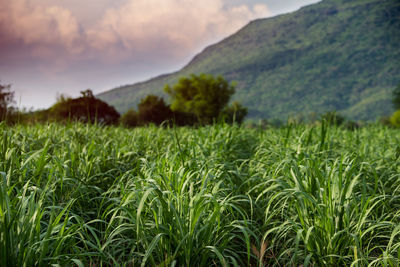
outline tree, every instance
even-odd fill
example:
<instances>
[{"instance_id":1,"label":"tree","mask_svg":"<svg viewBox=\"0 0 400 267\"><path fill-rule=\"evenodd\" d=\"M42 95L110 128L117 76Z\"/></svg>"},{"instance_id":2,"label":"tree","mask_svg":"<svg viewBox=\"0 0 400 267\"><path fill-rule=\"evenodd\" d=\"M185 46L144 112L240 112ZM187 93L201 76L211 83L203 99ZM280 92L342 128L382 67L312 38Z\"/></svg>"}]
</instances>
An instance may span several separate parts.
<instances>
[{"instance_id":1,"label":"tree","mask_svg":"<svg viewBox=\"0 0 400 267\"><path fill-rule=\"evenodd\" d=\"M400 82L393 92L393 101L392 99L394 107L396 110L400 110Z\"/></svg>"},{"instance_id":2,"label":"tree","mask_svg":"<svg viewBox=\"0 0 400 267\"><path fill-rule=\"evenodd\" d=\"M237 122L235 123L241 124L246 116L248 112L247 108L243 106L239 103L235 101L231 104L231 105L225 108L222 113L225 121L228 123L232 123Z\"/></svg>"},{"instance_id":3,"label":"tree","mask_svg":"<svg viewBox=\"0 0 400 267\"><path fill-rule=\"evenodd\" d=\"M123 126L128 127L134 127L138 126L139 120L137 112L133 109L129 109L128 111L121 116L120 121Z\"/></svg>"},{"instance_id":4,"label":"tree","mask_svg":"<svg viewBox=\"0 0 400 267\"><path fill-rule=\"evenodd\" d=\"M149 95L145 97L147 98L142 99L138 105L138 112L139 122L143 124L153 123L159 125L165 121L169 121L172 117L172 113L169 107L165 104L164 99L155 95Z\"/></svg>"},{"instance_id":5,"label":"tree","mask_svg":"<svg viewBox=\"0 0 400 267\"><path fill-rule=\"evenodd\" d=\"M5 120L7 117L10 111L10 106L13 102L14 96L14 92L10 91L11 85L1 85L0 83L0 121Z\"/></svg>"},{"instance_id":6,"label":"tree","mask_svg":"<svg viewBox=\"0 0 400 267\"><path fill-rule=\"evenodd\" d=\"M235 91L235 86L229 83L220 76L215 77L209 74L204 74L196 75L192 74L189 78L185 77L179 79L178 83L171 87L167 84L163 90L170 95L172 99L171 110L175 112L180 112L194 115L201 124L209 124L211 123L220 116L222 111Z\"/></svg>"},{"instance_id":7,"label":"tree","mask_svg":"<svg viewBox=\"0 0 400 267\"><path fill-rule=\"evenodd\" d=\"M345 118L339 114L334 111L330 111L323 114L321 116L321 120L325 120L328 124L333 125L341 125L345 122Z\"/></svg>"},{"instance_id":8,"label":"tree","mask_svg":"<svg viewBox=\"0 0 400 267\"><path fill-rule=\"evenodd\" d=\"M390 121L391 125L392 125L396 127L400 127L400 109L395 112L393 114L390 118Z\"/></svg>"},{"instance_id":9,"label":"tree","mask_svg":"<svg viewBox=\"0 0 400 267\"><path fill-rule=\"evenodd\" d=\"M104 102L99 99L95 98L91 90L89 89L81 92L82 96L74 99L61 96L58 100L58 102L49 109L50 116L57 120L73 120L82 122L87 123L95 123L95 122L108 125L111 124L116 124L118 121L120 116L118 112L111 106Z\"/></svg>"}]
</instances>

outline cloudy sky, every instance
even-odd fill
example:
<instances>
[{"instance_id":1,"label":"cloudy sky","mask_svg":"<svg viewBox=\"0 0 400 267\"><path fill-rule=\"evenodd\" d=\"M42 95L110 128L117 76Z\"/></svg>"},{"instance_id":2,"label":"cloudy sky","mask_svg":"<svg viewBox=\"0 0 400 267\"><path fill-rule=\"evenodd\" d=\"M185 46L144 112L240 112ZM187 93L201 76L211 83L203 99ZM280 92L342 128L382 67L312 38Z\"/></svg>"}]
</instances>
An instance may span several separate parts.
<instances>
[{"instance_id":1,"label":"cloudy sky","mask_svg":"<svg viewBox=\"0 0 400 267\"><path fill-rule=\"evenodd\" d=\"M0 0L0 84L12 84L12 88L16 93L16 105L24 107L44 108L54 104L57 94L61 93L76 97L84 89L91 88L96 93L122 85L141 81L168 72L174 71L182 67L196 54L210 44L214 43L235 32L250 21L296 10L302 6L318 2L317 0L156 0Z\"/></svg>"}]
</instances>

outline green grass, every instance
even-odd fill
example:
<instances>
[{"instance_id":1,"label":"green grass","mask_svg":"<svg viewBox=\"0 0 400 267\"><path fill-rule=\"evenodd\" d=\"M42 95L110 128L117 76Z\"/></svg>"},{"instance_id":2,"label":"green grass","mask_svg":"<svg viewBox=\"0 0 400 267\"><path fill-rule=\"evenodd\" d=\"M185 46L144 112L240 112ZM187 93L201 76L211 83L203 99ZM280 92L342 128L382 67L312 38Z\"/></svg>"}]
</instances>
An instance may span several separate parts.
<instances>
[{"instance_id":1,"label":"green grass","mask_svg":"<svg viewBox=\"0 0 400 267\"><path fill-rule=\"evenodd\" d=\"M152 127L131 130L114 127L103 127L74 124L64 126L55 124L45 125L8 127L1 123L0 155L0 266L48 266L53 264L63 266L330 266L400 266L400 131L375 125L352 131L324 125L316 126L294 126L278 129L246 129L235 126L217 125L195 129L187 128L167 129Z\"/></svg>"}]
</instances>

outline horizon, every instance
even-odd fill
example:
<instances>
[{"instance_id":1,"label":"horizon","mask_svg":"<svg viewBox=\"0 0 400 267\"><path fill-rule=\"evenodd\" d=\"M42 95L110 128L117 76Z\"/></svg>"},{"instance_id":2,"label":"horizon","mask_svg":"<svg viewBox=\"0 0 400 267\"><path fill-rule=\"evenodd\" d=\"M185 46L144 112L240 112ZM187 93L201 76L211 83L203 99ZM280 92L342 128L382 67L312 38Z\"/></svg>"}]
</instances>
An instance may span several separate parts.
<instances>
[{"instance_id":1,"label":"horizon","mask_svg":"<svg viewBox=\"0 0 400 267\"><path fill-rule=\"evenodd\" d=\"M188 0L184 6L175 0L131 1L133 0L101 1L88 1L81 5L76 1L61 0L55 5L48 0L39 0L33 4L31 0L17 0L10 3L0 0L0 7L4 10L0 14L0 53L3 59L0 69L3 75L0 79L1 84L11 84L11 88L15 93L15 105L20 108L45 109L54 104L57 96L61 94L73 97L78 96L79 92L89 88L96 94L102 93L124 85L145 81L155 77L181 69L197 54L208 46L218 42L236 32L251 21L275 16L297 10L302 7L320 1L316 0L288 1L284 3L273 0L236 0L232 1L222 0L209 0L208 5L200 5Z\"/></svg>"}]
</instances>

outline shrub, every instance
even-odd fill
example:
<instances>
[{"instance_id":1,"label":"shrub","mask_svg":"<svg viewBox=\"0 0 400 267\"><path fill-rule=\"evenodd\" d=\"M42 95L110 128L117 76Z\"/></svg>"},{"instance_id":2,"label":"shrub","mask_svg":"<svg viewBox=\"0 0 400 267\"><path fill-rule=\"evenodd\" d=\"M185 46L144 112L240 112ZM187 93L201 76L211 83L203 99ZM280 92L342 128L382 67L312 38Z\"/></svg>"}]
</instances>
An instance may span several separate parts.
<instances>
[{"instance_id":1,"label":"shrub","mask_svg":"<svg viewBox=\"0 0 400 267\"><path fill-rule=\"evenodd\" d=\"M321 120L325 120L328 124L335 125L341 125L345 122L345 118L339 114L334 111L331 111L321 115Z\"/></svg>"},{"instance_id":2,"label":"shrub","mask_svg":"<svg viewBox=\"0 0 400 267\"><path fill-rule=\"evenodd\" d=\"M248 112L247 108L243 106L239 103L235 101L230 106L225 108L222 113L222 115L224 119L227 123L233 123L235 122L241 124L246 116Z\"/></svg>"},{"instance_id":3,"label":"shrub","mask_svg":"<svg viewBox=\"0 0 400 267\"><path fill-rule=\"evenodd\" d=\"M139 120L137 112L133 109L129 109L128 111L121 116L120 121L121 124L126 127L134 127L138 126Z\"/></svg>"},{"instance_id":4,"label":"shrub","mask_svg":"<svg viewBox=\"0 0 400 267\"><path fill-rule=\"evenodd\" d=\"M394 89L393 94L393 99L392 101L395 109L400 109L400 84L398 84L398 86Z\"/></svg>"},{"instance_id":5,"label":"shrub","mask_svg":"<svg viewBox=\"0 0 400 267\"><path fill-rule=\"evenodd\" d=\"M61 97L56 104L51 107L49 111L50 113L50 117L58 121L79 121L85 123L99 123L108 125L117 123L120 116L118 112L111 106L101 100L94 97L91 90L81 91L82 96L74 99L70 98Z\"/></svg>"},{"instance_id":6,"label":"shrub","mask_svg":"<svg viewBox=\"0 0 400 267\"><path fill-rule=\"evenodd\" d=\"M396 127L400 127L400 110L398 110L391 116L390 120L391 124Z\"/></svg>"},{"instance_id":7,"label":"shrub","mask_svg":"<svg viewBox=\"0 0 400 267\"><path fill-rule=\"evenodd\" d=\"M1 85L0 83L0 121L8 119L10 119L10 116L12 116L14 112L14 110L10 105L13 103L14 99L14 92L10 90L11 85Z\"/></svg>"},{"instance_id":8,"label":"shrub","mask_svg":"<svg viewBox=\"0 0 400 267\"><path fill-rule=\"evenodd\" d=\"M391 126L390 116L384 116L379 119L379 123L385 126Z\"/></svg>"},{"instance_id":9,"label":"shrub","mask_svg":"<svg viewBox=\"0 0 400 267\"><path fill-rule=\"evenodd\" d=\"M140 124L146 124L153 123L159 125L165 121L169 121L172 117L172 113L169 107L165 104L164 99L155 95L149 95L145 97L147 98L142 99L138 106L138 112L139 110L138 116Z\"/></svg>"}]
</instances>

